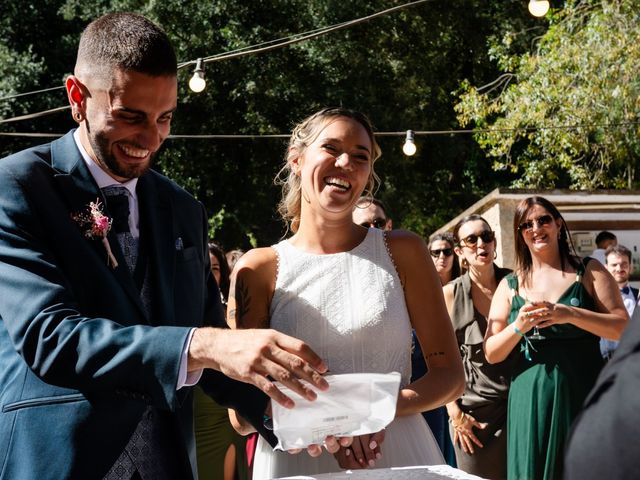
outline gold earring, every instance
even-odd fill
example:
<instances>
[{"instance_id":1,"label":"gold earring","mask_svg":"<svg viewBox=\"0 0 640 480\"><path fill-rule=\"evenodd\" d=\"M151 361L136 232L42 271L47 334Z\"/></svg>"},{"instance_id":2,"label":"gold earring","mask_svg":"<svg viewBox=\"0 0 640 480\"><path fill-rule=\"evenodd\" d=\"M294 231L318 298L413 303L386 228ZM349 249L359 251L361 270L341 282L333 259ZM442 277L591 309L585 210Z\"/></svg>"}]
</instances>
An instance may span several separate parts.
<instances>
[{"instance_id":1,"label":"gold earring","mask_svg":"<svg viewBox=\"0 0 640 480\"><path fill-rule=\"evenodd\" d=\"M80 123L83 119L82 115L80 112L76 111L74 112L73 113L73 119L78 123Z\"/></svg>"}]
</instances>

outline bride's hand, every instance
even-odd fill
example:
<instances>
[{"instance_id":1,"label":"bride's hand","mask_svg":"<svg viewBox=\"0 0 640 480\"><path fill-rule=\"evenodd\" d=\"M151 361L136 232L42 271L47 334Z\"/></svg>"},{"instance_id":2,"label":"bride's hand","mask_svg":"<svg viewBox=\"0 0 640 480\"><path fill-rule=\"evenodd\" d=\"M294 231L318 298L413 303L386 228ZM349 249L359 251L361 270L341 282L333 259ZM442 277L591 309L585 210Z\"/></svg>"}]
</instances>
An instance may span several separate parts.
<instances>
[{"instance_id":1,"label":"bride's hand","mask_svg":"<svg viewBox=\"0 0 640 480\"><path fill-rule=\"evenodd\" d=\"M375 466L375 462L380 459L382 455L380 446L384 440L385 434L385 430L371 434L367 434L356 437L354 437L351 446L347 448L342 448L334 455L342 469L361 469Z\"/></svg>"},{"instance_id":2,"label":"bride's hand","mask_svg":"<svg viewBox=\"0 0 640 480\"><path fill-rule=\"evenodd\" d=\"M321 456L323 444L326 449L330 454L335 454L341 450L349 447L352 443L354 437L343 437L327 436L322 445L313 444L306 447L307 453L312 457L316 457ZM286 451L291 454L298 454L303 450L301 449L290 449Z\"/></svg>"}]
</instances>

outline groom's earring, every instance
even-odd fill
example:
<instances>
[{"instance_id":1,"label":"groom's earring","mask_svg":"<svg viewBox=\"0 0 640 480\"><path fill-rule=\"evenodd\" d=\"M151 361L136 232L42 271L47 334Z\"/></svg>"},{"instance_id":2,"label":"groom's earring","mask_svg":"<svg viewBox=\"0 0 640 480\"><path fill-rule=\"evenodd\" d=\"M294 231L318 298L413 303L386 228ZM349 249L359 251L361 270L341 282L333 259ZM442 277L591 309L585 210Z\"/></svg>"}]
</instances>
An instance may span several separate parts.
<instances>
[{"instance_id":1,"label":"groom's earring","mask_svg":"<svg viewBox=\"0 0 640 480\"><path fill-rule=\"evenodd\" d=\"M78 123L80 123L83 119L83 117L81 113L77 111L76 111L74 112L73 113L73 119Z\"/></svg>"}]
</instances>

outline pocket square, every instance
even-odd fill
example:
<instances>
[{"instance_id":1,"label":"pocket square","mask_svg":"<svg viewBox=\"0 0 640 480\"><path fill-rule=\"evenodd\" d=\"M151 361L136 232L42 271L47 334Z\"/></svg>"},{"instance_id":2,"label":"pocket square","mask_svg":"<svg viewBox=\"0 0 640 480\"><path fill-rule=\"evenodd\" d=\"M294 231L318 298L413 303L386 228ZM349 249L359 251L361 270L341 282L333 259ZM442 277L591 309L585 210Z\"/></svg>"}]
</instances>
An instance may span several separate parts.
<instances>
[{"instance_id":1,"label":"pocket square","mask_svg":"<svg viewBox=\"0 0 640 480\"><path fill-rule=\"evenodd\" d=\"M181 237L178 237L175 242L175 249L176 251L180 251L184 249L183 241Z\"/></svg>"}]
</instances>

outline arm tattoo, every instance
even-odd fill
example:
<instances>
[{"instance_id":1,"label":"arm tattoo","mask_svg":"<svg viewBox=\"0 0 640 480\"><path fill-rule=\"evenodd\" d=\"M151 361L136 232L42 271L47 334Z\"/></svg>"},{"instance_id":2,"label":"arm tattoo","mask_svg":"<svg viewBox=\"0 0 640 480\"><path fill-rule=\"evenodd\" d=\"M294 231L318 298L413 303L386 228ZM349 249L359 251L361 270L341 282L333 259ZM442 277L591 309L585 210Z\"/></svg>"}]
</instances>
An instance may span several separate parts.
<instances>
[{"instance_id":1,"label":"arm tattoo","mask_svg":"<svg viewBox=\"0 0 640 480\"><path fill-rule=\"evenodd\" d=\"M229 313L230 317L236 320L236 324L238 328L247 328L245 321L250 308L251 297L247 286L242 279L237 279L237 280L234 286L234 296L236 303L236 308Z\"/></svg>"},{"instance_id":2,"label":"arm tattoo","mask_svg":"<svg viewBox=\"0 0 640 480\"><path fill-rule=\"evenodd\" d=\"M437 351L439 352L432 352L426 355L426 357L427 359L435 356L443 356L445 353L441 351Z\"/></svg>"}]
</instances>

